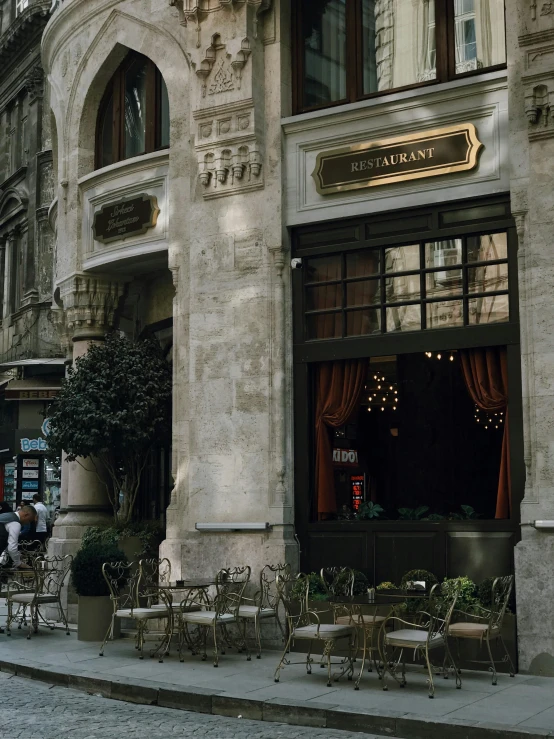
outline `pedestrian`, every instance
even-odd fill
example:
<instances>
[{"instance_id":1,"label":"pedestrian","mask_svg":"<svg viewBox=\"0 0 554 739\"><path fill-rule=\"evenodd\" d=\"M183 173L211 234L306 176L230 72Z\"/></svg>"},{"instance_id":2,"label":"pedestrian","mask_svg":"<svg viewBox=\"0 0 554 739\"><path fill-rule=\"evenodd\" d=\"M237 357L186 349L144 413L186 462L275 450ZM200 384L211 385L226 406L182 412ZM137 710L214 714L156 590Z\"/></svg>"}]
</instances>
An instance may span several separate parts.
<instances>
[{"instance_id":1,"label":"pedestrian","mask_svg":"<svg viewBox=\"0 0 554 739\"><path fill-rule=\"evenodd\" d=\"M33 506L37 513L37 519L35 533L35 539L39 541L44 545L48 534L48 529L49 517L47 508L43 503L40 494L33 494Z\"/></svg>"},{"instance_id":2,"label":"pedestrian","mask_svg":"<svg viewBox=\"0 0 554 739\"><path fill-rule=\"evenodd\" d=\"M0 514L0 555L6 551L8 555L11 559L14 567L28 568L28 566L21 563L21 558L18 547L20 532L23 525L29 524L35 521L37 516L36 510L31 505L24 505L19 511Z\"/></svg>"}]
</instances>

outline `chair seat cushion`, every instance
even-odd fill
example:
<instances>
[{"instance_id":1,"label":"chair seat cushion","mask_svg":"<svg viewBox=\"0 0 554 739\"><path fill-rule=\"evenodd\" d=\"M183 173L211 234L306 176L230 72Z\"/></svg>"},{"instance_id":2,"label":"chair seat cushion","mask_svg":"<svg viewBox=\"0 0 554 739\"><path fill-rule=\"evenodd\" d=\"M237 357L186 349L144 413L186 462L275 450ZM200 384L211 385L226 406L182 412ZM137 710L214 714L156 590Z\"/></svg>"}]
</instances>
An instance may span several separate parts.
<instances>
[{"instance_id":1,"label":"chair seat cushion","mask_svg":"<svg viewBox=\"0 0 554 739\"><path fill-rule=\"evenodd\" d=\"M162 618L167 614L167 610L164 608L156 608L153 607L149 608L120 609L116 611L115 615L120 618L130 618L138 620L142 620L158 618Z\"/></svg>"},{"instance_id":2,"label":"chair seat cushion","mask_svg":"<svg viewBox=\"0 0 554 739\"><path fill-rule=\"evenodd\" d=\"M238 615L242 618L255 618L259 610L259 618L267 618L272 617L276 615L275 609L268 608L264 608L260 609L256 606L243 605L239 607Z\"/></svg>"},{"instance_id":3,"label":"chair seat cushion","mask_svg":"<svg viewBox=\"0 0 554 739\"><path fill-rule=\"evenodd\" d=\"M46 594L41 594L37 595L33 593L14 593L10 598L10 600L17 603L28 604L32 602L41 603L54 603L58 602L57 596Z\"/></svg>"},{"instance_id":4,"label":"chair seat cushion","mask_svg":"<svg viewBox=\"0 0 554 739\"><path fill-rule=\"evenodd\" d=\"M195 612L191 612L183 614L183 620L188 623L192 623L202 625L210 625L215 622L220 623L232 623L235 619L232 614L222 614L218 615L216 611L199 611Z\"/></svg>"},{"instance_id":5,"label":"chair seat cushion","mask_svg":"<svg viewBox=\"0 0 554 739\"><path fill-rule=\"evenodd\" d=\"M313 625L305 626L294 629L293 634L293 639L331 639L349 637L353 634L354 626L350 625L332 624L321 624L318 631L317 623Z\"/></svg>"},{"instance_id":6,"label":"chair seat cushion","mask_svg":"<svg viewBox=\"0 0 554 739\"><path fill-rule=\"evenodd\" d=\"M379 616L375 616L367 615L363 616L359 615L355 616L344 615L336 618L336 623L343 625L356 625L363 626L366 628L371 628L374 623L376 626L380 625L385 619L387 617Z\"/></svg>"},{"instance_id":7,"label":"chair seat cushion","mask_svg":"<svg viewBox=\"0 0 554 739\"><path fill-rule=\"evenodd\" d=\"M455 637L474 639L481 639L486 636L487 632L489 631L489 627L487 623L467 622L459 622L450 625L448 635ZM499 630L498 628L493 628L490 634L497 634Z\"/></svg>"},{"instance_id":8,"label":"chair seat cushion","mask_svg":"<svg viewBox=\"0 0 554 739\"><path fill-rule=\"evenodd\" d=\"M171 609L175 612L180 612L181 608L179 603L171 603ZM200 611L200 606L190 606L186 608L186 612L196 611ZM166 606L162 604L152 605L150 608L160 610L165 610Z\"/></svg>"},{"instance_id":9,"label":"chair seat cushion","mask_svg":"<svg viewBox=\"0 0 554 739\"><path fill-rule=\"evenodd\" d=\"M386 643L392 646L402 646L414 648L420 646L426 646L428 636L428 632L424 630L412 629L403 629L397 631L387 632L386 638ZM443 636L439 634L434 634L429 640L429 647L437 647L444 644L444 640Z\"/></svg>"}]
</instances>

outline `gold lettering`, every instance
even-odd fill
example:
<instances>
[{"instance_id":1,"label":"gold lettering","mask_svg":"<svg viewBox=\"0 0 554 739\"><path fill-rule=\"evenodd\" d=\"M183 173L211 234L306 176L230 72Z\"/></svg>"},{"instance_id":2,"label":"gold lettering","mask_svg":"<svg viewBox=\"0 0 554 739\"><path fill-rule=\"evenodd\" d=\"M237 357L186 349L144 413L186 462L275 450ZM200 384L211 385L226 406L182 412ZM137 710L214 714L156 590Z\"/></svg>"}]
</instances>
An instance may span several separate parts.
<instances>
[{"instance_id":1,"label":"gold lettering","mask_svg":"<svg viewBox=\"0 0 554 739\"><path fill-rule=\"evenodd\" d=\"M409 161L415 161L416 159L415 153L411 151L408 162Z\"/></svg>"},{"instance_id":2,"label":"gold lettering","mask_svg":"<svg viewBox=\"0 0 554 739\"><path fill-rule=\"evenodd\" d=\"M418 160L425 159L426 157L426 153L425 155L426 150L418 150Z\"/></svg>"},{"instance_id":3,"label":"gold lettering","mask_svg":"<svg viewBox=\"0 0 554 739\"><path fill-rule=\"evenodd\" d=\"M400 156L400 163L406 163L407 161L407 155L406 153L402 153L398 156Z\"/></svg>"},{"instance_id":4,"label":"gold lettering","mask_svg":"<svg viewBox=\"0 0 554 739\"><path fill-rule=\"evenodd\" d=\"M433 158L434 147L432 148L426 149L427 154L427 158Z\"/></svg>"},{"instance_id":5,"label":"gold lettering","mask_svg":"<svg viewBox=\"0 0 554 739\"><path fill-rule=\"evenodd\" d=\"M370 159L371 160L367 160L368 169L372 169L374 165L374 160Z\"/></svg>"},{"instance_id":6,"label":"gold lettering","mask_svg":"<svg viewBox=\"0 0 554 739\"><path fill-rule=\"evenodd\" d=\"M385 167L385 166L389 166L389 162L387 157L384 157L382 166Z\"/></svg>"},{"instance_id":7,"label":"gold lettering","mask_svg":"<svg viewBox=\"0 0 554 739\"><path fill-rule=\"evenodd\" d=\"M390 157L390 161L391 165L395 165L398 164L399 160L399 154L392 154Z\"/></svg>"},{"instance_id":8,"label":"gold lettering","mask_svg":"<svg viewBox=\"0 0 554 739\"><path fill-rule=\"evenodd\" d=\"M351 165L351 172L358 171L359 171L359 163L357 162L352 162Z\"/></svg>"},{"instance_id":9,"label":"gold lettering","mask_svg":"<svg viewBox=\"0 0 554 739\"><path fill-rule=\"evenodd\" d=\"M374 160L376 163L376 167L378 168L382 166L380 163L382 160L382 158L378 157Z\"/></svg>"}]
</instances>

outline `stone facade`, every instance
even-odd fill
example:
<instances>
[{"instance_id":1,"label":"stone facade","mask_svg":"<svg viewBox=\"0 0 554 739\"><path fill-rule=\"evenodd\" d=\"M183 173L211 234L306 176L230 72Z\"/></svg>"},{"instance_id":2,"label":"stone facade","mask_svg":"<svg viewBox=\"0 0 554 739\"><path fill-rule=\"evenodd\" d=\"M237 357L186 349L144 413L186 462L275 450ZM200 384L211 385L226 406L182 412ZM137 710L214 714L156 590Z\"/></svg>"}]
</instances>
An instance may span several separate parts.
<instances>
[{"instance_id":1,"label":"stone facade","mask_svg":"<svg viewBox=\"0 0 554 739\"><path fill-rule=\"evenodd\" d=\"M256 570L269 561L299 562L293 526L293 505L291 301L287 226L509 192L518 231L526 485L521 513L522 539L515 550L521 669L554 674L554 623L552 613L554 546L552 534L529 525L538 519L554 519L552 349L551 329L554 322L549 259L553 186L550 155L554 142L551 102L554 86L554 3L530 0L506 0L508 68L449 83L411 90L310 114L290 116L290 4L282 0L65 0L57 3L43 38L43 58L49 81L56 140L54 195L58 198L55 283L59 325L65 348L76 356L108 328L172 317L174 386L172 471L175 483L167 515L167 535L160 552L171 559L176 577L201 575L225 565L248 563ZM476 171L351 193L327 199L318 194L311 176L318 151L365 140L459 122L472 120L485 147ZM170 112L170 149L94 170L94 145L97 110L107 83L129 49L144 54L156 64L168 88ZM161 220L145 235L105 248L91 238L91 219L102 204L139 189L157 192ZM63 551L75 549L84 526L104 517L105 502L85 470L72 467L65 471L63 486L67 512L54 531ZM196 522L269 522L267 532L199 533ZM387 19L391 4L382 0L379 21L385 31L378 54L381 77L385 78L392 35ZM38 281L47 283L47 267L41 268ZM169 269L175 291L171 310ZM46 175L49 161L38 161Z\"/></svg>"}]
</instances>

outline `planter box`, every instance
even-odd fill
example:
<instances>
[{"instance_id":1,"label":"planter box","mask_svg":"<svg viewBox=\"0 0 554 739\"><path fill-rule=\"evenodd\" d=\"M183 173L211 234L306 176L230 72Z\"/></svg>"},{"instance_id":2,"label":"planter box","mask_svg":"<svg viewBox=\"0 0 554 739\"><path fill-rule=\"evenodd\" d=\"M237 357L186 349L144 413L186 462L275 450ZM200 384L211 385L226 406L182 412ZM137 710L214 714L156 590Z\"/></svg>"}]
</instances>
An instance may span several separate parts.
<instances>
[{"instance_id":1,"label":"planter box","mask_svg":"<svg viewBox=\"0 0 554 739\"><path fill-rule=\"evenodd\" d=\"M78 618L77 623L78 627L77 636L78 640L85 641L102 642L110 625L113 609L112 603L109 596L79 596L78 603ZM114 626L114 638L120 638L120 632L119 619L116 619Z\"/></svg>"}]
</instances>

